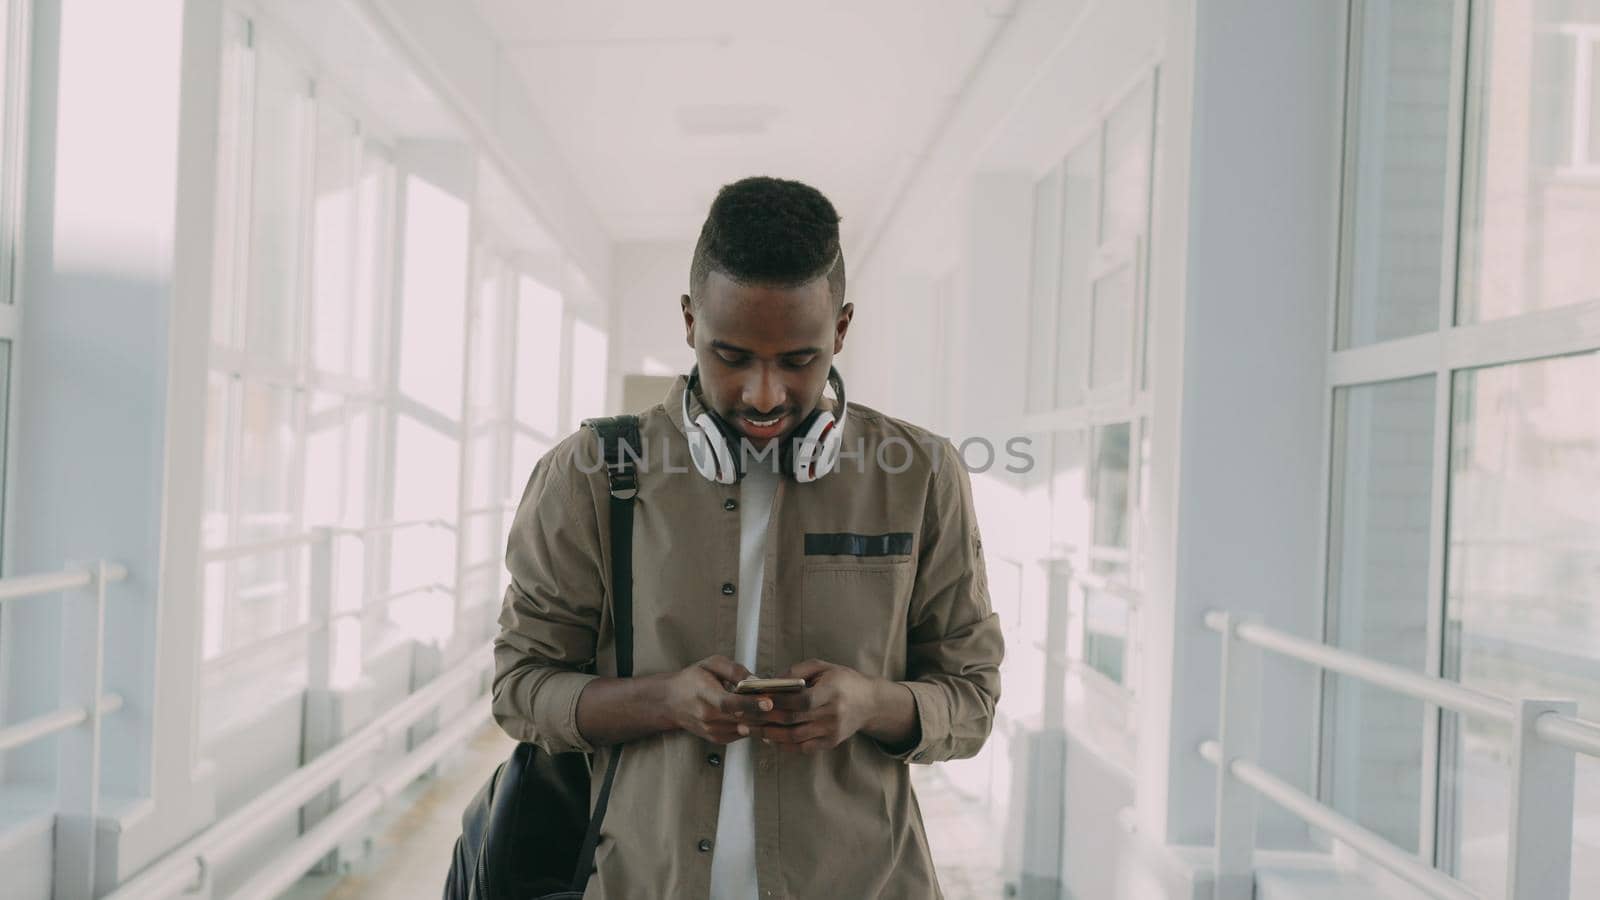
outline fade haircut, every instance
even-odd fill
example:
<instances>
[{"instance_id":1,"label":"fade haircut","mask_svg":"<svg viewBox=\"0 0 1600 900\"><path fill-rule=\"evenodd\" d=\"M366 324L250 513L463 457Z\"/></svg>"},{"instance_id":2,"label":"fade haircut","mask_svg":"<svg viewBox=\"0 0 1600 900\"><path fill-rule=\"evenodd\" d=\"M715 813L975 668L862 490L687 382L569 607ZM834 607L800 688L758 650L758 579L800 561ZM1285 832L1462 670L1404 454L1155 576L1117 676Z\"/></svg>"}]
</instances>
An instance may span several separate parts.
<instances>
[{"instance_id":1,"label":"fade haircut","mask_svg":"<svg viewBox=\"0 0 1600 900\"><path fill-rule=\"evenodd\" d=\"M796 288L826 274L836 310L843 302L845 291L845 269L838 229L840 218L830 201L815 188L797 181L755 176L723 186L714 199L695 248L690 273L690 291L693 302L699 304L709 273L716 270L737 283Z\"/></svg>"}]
</instances>

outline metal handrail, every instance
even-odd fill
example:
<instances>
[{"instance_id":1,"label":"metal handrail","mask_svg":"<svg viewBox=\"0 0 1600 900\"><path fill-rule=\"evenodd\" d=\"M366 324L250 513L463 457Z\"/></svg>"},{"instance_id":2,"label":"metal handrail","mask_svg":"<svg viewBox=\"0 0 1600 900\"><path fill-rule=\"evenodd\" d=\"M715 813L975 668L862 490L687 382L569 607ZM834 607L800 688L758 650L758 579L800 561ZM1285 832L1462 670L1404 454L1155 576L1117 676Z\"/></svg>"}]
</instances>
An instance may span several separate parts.
<instances>
[{"instance_id":1,"label":"metal handrail","mask_svg":"<svg viewBox=\"0 0 1600 900\"><path fill-rule=\"evenodd\" d=\"M1576 752L1600 758L1600 724L1581 719L1547 711L1535 720L1534 731L1540 739Z\"/></svg>"},{"instance_id":2,"label":"metal handrail","mask_svg":"<svg viewBox=\"0 0 1600 900\"><path fill-rule=\"evenodd\" d=\"M1322 829L1412 884L1436 896L1453 900L1477 900L1478 895L1416 856L1403 850L1386 839L1336 812L1314 798L1283 781L1249 760L1233 759L1228 768L1228 774L1312 825ZM1200 755L1214 765L1221 766L1222 749L1216 741L1204 741L1198 748Z\"/></svg>"},{"instance_id":3,"label":"metal handrail","mask_svg":"<svg viewBox=\"0 0 1600 900\"><path fill-rule=\"evenodd\" d=\"M11 750L70 729L89 721L90 711L83 707L73 707L39 715L0 729L0 752ZM103 716L121 709L125 703L121 695L114 693L103 693L98 704L98 713Z\"/></svg>"},{"instance_id":4,"label":"metal handrail","mask_svg":"<svg viewBox=\"0 0 1600 900\"><path fill-rule=\"evenodd\" d=\"M1513 817L1507 892L1511 900L1544 895L1552 884L1565 884L1571 840L1574 753L1600 758L1600 724L1569 714L1577 708L1573 701L1513 700L1285 633L1251 621L1239 621L1223 610L1206 612L1203 623L1224 636L1222 723L1223 741L1203 741L1196 750L1219 769L1219 778L1231 777L1351 846L1354 850L1416 886L1447 898L1473 898L1478 896L1449 875L1265 771L1254 762L1224 748L1231 739L1245 746L1255 743L1257 715L1250 704L1228 699L1229 685L1248 683L1250 675L1259 678L1258 664L1251 659L1229 659L1239 644L1249 645L1252 656L1261 649L1357 679L1435 706L1513 727ZM1239 811L1219 808L1217 846L1219 870L1226 859L1241 865L1244 836L1225 833L1224 817ZM1553 871L1558 882L1547 881ZM1240 736L1227 738L1231 729Z\"/></svg>"},{"instance_id":5,"label":"metal handrail","mask_svg":"<svg viewBox=\"0 0 1600 900\"><path fill-rule=\"evenodd\" d=\"M108 896L108 900L130 900L134 898L168 898L205 889L208 875L250 849L261 832L275 828L278 820L303 806L384 745L390 737L415 724L493 665L492 641L475 649L461 662L360 729L141 872Z\"/></svg>"},{"instance_id":6,"label":"metal handrail","mask_svg":"<svg viewBox=\"0 0 1600 900\"><path fill-rule=\"evenodd\" d=\"M15 749L88 723L96 715L102 716L120 710L125 702L119 694L101 692L93 710L88 706L74 706L62 708L17 722L0 729L0 752ZM71 567L60 571L0 579L0 601L38 597L94 586L97 579L97 569ZM128 569L120 563L105 562L97 564L107 584L127 579Z\"/></svg>"},{"instance_id":7,"label":"metal handrail","mask_svg":"<svg viewBox=\"0 0 1600 900\"><path fill-rule=\"evenodd\" d=\"M0 579L0 601L52 594L91 586L95 581L96 575L93 570L73 567L54 572L23 576L16 576ZM128 574L127 568L120 564L107 562L105 566L106 582L119 582L125 580Z\"/></svg>"},{"instance_id":8,"label":"metal handrail","mask_svg":"<svg viewBox=\"0 0 1600 900\"><path fill-rule=\"evenodd\" d=\"M413 595L432 593L451 595L455 593L454 587L440 583L429 583L365 600L360 606L335 613L325 618L318 616L242 646L227 650L202 661L202 668L208 672L227 668L240 660L263 654L296 641L327 626L330 621L349 618L359 618L375 610L381 610L394 600Z\"/></svg>"},{"instance_id":9,"label":"metal handrail","mask_svg":"<svg viewBox=\"0 0 1600 900\"><path fill-rule=\"evenodd\" d=\"M452 532L457 530L455 525L442 518L428 518L385 522L358 528L350 528L333 526L314 528L304 532L260 541L225 546L204 550L201 555L203 563L223 562L306 546L318 540L323 532L330 532L336 535L361 538L378 534L414 528L435 528Z\"/></svg>"},{"instance_id":10,"label":"metal handrail","mask_svg":"<svg viewBox=\"0 0 1600 900\"><path fill-rule=\"evenodd\" d=\"M1235 636L1242 641L1327 670L1350 676L1453 711L1484 718L1503 724L1512 721L1514 706L1509 700L1456 683L1378 661L1318 642L1295 637L1253 622L1236 622L1233 627ZM1225 614L1214 610L1205 615L1206 626L1220 633L1225 631Z\"/></svg>"}]
</instances>

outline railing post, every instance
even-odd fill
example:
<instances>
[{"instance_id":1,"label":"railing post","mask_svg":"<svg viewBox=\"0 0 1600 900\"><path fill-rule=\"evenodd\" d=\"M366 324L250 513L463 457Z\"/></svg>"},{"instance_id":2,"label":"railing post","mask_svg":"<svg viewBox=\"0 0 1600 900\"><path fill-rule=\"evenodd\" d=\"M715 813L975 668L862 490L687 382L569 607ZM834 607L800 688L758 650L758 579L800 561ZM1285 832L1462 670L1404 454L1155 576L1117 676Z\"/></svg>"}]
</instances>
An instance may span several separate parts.
<instances>
[{"instance_id":1,"label":"railing post","mask_svg":"<svg viewBox=\"0 0 1600 900\"><path fill-rule=\"evenodd\" d=\"M337 533L333 528L316 528L309 549L307 659L307 687L303 702L301 766L308 764L324 751L338 742L342 735L340 701L333 686L337 648L336 624L333 619L336 576L335 544ZM336 782L304 805L301 812L301 832L308 831L337 807L340 783ZM334 871L338 856L331 852L315 869L320 872Z\"/></svg>"},{"instance_id":2,"label":"railing post","mask_svg":"<svg viewBox=\"0 0 1600 900\"><path fill-rule=\"evenodd\" d=\"M1215 836L1215 900L1250 900L1254 892L1253 857L1257 825L1254 791L1233 776L1230 769L1232 761L1239 758L1254 759L1258 748L1261 682L1261 650L1236 637L1235 630L1241 620L1234 613L1225 612L1221 614L1222 631L1218 742L1221 750L1217 768Z\"/></svg>"},{"instance_id":3,"label":"railing post","mask_svg":"<svg viewBox=\"0 0 1600 900\"><path fill-rule=\"evenodd\" d=\"M308 690L327 690L333 679L335 645L333 613L336 571L334 558L336 531L327 527L315 529L315 536L309 545L308 610L307 654Z\"/></svg>"},{"instance_id":4,"label":"railing post","mask_svg":"<svg viewBox=\"0 0 1600 900\"><path fill-rule=\"evenodd\" d=\"M1506 897L1511 900L1564 897L1569 896L1575 781L1575 751L1539 739L1534 724L1545 713L1576 715L1576 702L1523 699L1517 700L1512 739L1512 768Z\"/></svg>"},{"instance_id":5,"label":"railing post","mask_svg":"<svg viewBox=\"0 0 1600 900\"><path fill-rule=\"evenodd\" d=\"M60 703L65 708L83 708L88 715L84 723L57 736L57 812L55 825L54 896L60 900L88 900L96 895L96 836L101 775L100 756L101 738L100 696L103 692L105 611L107 565L102 561L72 565L90 571L93 581L81 590L63 593L61 625L61 670Z\"/></svg>"}]
</instances>

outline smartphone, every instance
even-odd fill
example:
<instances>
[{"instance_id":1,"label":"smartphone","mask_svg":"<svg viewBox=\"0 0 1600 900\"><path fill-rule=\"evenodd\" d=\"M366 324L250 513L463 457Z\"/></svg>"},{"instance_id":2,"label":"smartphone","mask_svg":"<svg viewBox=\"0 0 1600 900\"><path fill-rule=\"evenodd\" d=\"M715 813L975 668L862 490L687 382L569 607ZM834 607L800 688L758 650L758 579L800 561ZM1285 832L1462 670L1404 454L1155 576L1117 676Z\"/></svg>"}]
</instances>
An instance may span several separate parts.
<instances>
[{"instance_id":1,"label":"smartphone","mask_svg":"<svg viewBox=\"0 0 1600 900\"><path fill-rule=\"evenodd\" d=\"M797 691L806 688L806 680L802 678L763 678L751 676L737 683L732 690L736 693L747 694L777 692Z\"/></svg>"}]
</instances>

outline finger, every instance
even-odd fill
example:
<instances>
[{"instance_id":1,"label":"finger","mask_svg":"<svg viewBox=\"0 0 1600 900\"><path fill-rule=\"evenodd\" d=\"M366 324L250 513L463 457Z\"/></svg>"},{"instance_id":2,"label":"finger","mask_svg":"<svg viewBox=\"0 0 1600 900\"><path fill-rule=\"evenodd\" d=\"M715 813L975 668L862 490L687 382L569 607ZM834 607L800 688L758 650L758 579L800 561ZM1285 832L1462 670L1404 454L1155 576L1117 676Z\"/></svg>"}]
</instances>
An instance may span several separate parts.
<instances>
[{"instance_id":1,"label":"finger","mask_svg":"<svg viewBox=\"0 0 1600 900\"><path fill-rule=\"evenodd\" d=\"M776 745L794 745L817 737L824 736L829 732L827 728L815 722L807 722L795 725L752 725L740 726L748 729L751 736L759 737Z\"/></svg>"},{"instance_id":2,"label":"finger","mask_svg":"<svg viewBox=\"0 0 1600 900\"><path fill-rule=\"evenodd\" d=\"M725 656L719 654L708 657L699 662L698 666L710 672L725 682L737 682L748 674L744 667ZM742 670L745 674L741 675Z\"/></svg>"},{"instance_id":3,"label":"finger","mask_svg":"<svg viewBox=\"0 0 1600 900\"><path fill-rule=\"evenodd\" d=\"M793 725L812 720L814 714L809 711L792 711L780 709L776 709L771 711L759 713L750 719L749 724L756 725Z\"/></svg>"},{"instance_id":4,"label":"finger","mask_svg":"<svg viewBox=\"0 0 1600 900\"><path fill-rule=\"evenodd\" d=\"M796 677L805 678L809 684L815 677L832 667L832 664L813 658L791 665L781 677Z\"/></svg>"},{"instance_id":5,"label":"finger","mask_svg":"<svg viewBox=\"0 0 1600 900\"><path fill-rule=\"evenodd\" d=\"M820 703L817 693L810 688L798 691L786 692L774 692L773 697L773 704L775 710L806 711L814 709Z\"/></svg>"},{"instance_id":6,"label":"finger","mask_svg":"<svg viewBox=\"0 0 1600 900\"><path fill-rule=\"evenodd\" d=\"M760 694L752 695L725 693L716 701L723 714L737 718L752 718L773 708L774 704L771 696Z\"/></svg>"}]
</instances>

